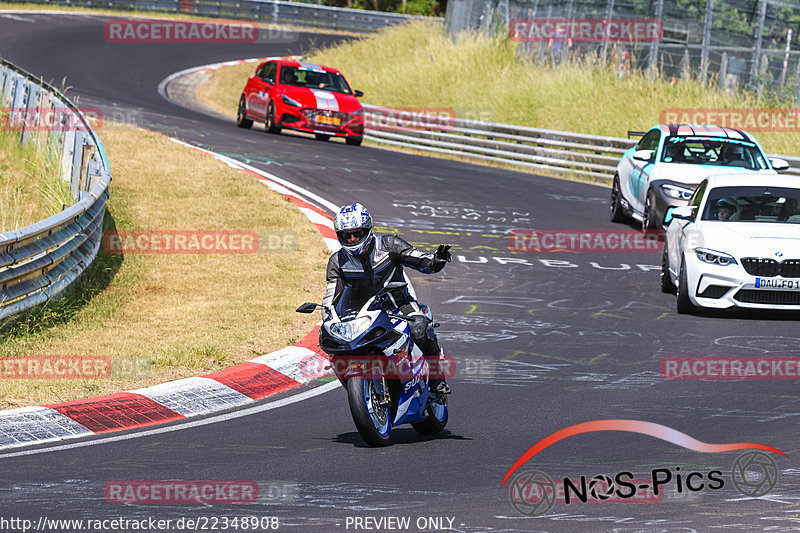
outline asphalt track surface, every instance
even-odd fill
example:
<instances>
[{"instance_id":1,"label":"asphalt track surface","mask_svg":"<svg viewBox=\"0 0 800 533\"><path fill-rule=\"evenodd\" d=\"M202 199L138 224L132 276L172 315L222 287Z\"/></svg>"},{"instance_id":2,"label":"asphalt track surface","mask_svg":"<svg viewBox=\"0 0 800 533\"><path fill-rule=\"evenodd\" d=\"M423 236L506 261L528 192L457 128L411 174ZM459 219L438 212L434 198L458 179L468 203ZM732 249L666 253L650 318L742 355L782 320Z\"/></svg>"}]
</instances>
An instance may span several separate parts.
<instances>
[{"instance_id":1,"label":"asphalt track surface","mask_svg":"<svg viewBox=\"0 0 800 533\"><path fill-rule=\"evenodd\" d=\"M240 58L303 53L313 43L333 42L343 37L303 34L292 44L109 44L103 38L103 17L28 15L0 18L0 55L49 80L67 79L83 106L99 106L106 112L254 164L338 204L361 200L374 214L378 225L392 228L419 245L454 244L456 260L439 275L413 277L419 298L430 304L442 325L438 330L444 349L462 365L453 384L448 429L436 438L422 437L407 425L394 430L392 447L366 448L355 430L341 388L244 417L94 445L0 458L0 517L82 519L278 516L281 530L319 532L352 531L354 517L411 517L410 531L424 531L420 517L451 517L454 531L632 531L787 530L799 527L798 398L797 381L666 381L659 376L659 360L666 356L800 356L798 317L779 314L720 313L697 316L676 316L674 297L659 292L659 253L510 254L503 233L513 228L621 229L607 220L607 189L527 174L290 135L274 136L190 111L163 99L155 89L166 75L192 66ZM766 498L744 498L727 482L722 489L676 493L674 483L658 503L556 503L547 515L533 519L516 512L500 482L512 463L538 440L569 425L601 419L634 419L662 424L708 443L759 442L781 449L787 457L775 456L781 474L777 485ZM620 431L576 435L547 448L521 469L543 471L554 479L631 471L638 478L649 478L652 468L704 472L720 468L728 482L736 453L700 453L648 436ZM258 504L244 506L111 505L103 500L103 486L109 480L254 480L274 490ZM506 262L508 258L527 260L528 264Z\"/></svg>"}]
</instances>

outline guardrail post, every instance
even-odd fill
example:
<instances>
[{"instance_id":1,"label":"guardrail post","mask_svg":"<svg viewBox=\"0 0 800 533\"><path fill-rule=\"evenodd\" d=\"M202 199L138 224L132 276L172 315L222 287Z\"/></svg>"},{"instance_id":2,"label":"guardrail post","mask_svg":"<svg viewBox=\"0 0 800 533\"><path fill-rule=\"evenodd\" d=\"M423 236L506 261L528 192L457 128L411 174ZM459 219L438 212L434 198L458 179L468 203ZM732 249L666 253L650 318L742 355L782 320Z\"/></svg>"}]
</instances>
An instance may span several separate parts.
<instances>
[{"instance_id":1,"label":"guardrail post","mask_svg":"<svg viewBox=\"0 0 800 533\"><path fill-rule=\"evenodd\" d=\"M73 165L73 156L75 149L75 129L69 126L70 120L68 113L62 113L61 119L62 125L62 139L61 176L65 181L72 182L71 178ZM70 190L71 195L74 191Z\"/></svg>"},{"instance_id":2,"label":"guardrail post","mask_svg":"<svg viewBox=\"0 0 800 533\"><path fill-rule=\"evenodd\" d=\"M77 197L80 186L80 180L83 157L83 148L86 142L87 133L82 131L75 131L71 163L70 178L70 193L73 197Z\"/></svg>"},{"instance_id":3,"label":"guardrail post","mask_svg":"<svg viewBox=\"0 0 800 533\"><path fill-rule=\"evenodd\" d=\"M15 115L19 115L19 110L22 109L25 101L26 93L26 87L25 80L22 76L17 76L14 86L11 102L11 107L13 112L10 119L10 126L16 126Z\"/></svg>"},{"instance_id":4,"label":"guardrail post","mask_svg":"<svg viewBox=\"0 0 800 533\"><path fill-rule=\"evenodd\" d=\"M0 71L2 74L3 83L2 81L2 87L0 90L0 104L4 107L6 106L10 98L11 80L11 72L7 69L0 67Z\"/></svg>"},{"instance_id":5,"label":"guardrail post","mask_svg":"<svg viewBox=\"0 0 800 533\"><path fill-rule=\"evenodd\" d=\"M19 141L22 145L25 143L27 131L28 129L32 97L33 85L26 80L23 92L24 97L21 108L24 108L23 117L20 123L21 124Z\"/></svg>"},{"instance_id":6,"label":"guardrail post","mask_svg":"<svg viewBox=\"0 0 800 533\"><path fill-rule=\"evenodd\" d=\"M726 82L728 66L728 59L727 52L723 52L720 68L718 83L719 88L725 89L727 84Z\"/></svg>"},{"instance_id":7,"label":"guardrail post","mask_svg":"<svg viewBox=\"0 0 800 533\"><path fill-rule=\"evenodd\" d=\"M79 190L87 191L91 188L88 187L89 177L89 170L91 161L95 153L96 147L88 142L88 133L84 139L84 143L82 148L80 170L80 177L78 185Z\"/></svg>"},{"instance_id":8,"label":"guardrail post","mask_svg":"<svg viewBox=\"0 0 800 533\"><path fill-rule=\"evenodd\" d=\"M86 191L92 190L100 181L103 177L101 172L102 168L102 162L97 160L97 155L96 150L93 154L94 157L89 162L87 170Z\"/></svg>"}]
</instances>

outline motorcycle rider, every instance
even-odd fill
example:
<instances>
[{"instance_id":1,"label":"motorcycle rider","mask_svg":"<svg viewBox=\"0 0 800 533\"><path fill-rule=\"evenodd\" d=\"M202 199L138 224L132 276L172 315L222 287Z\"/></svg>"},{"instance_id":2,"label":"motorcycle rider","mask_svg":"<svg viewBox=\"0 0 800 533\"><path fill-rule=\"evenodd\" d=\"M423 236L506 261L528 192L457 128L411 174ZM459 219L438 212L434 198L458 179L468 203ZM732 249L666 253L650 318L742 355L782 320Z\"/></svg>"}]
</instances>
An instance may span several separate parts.
<instances>
[{"instance_id":1,"label":"motorcycle rider","mask_svg":"<svg viewBox=\"0 0 800 533\"><path fill-rule=\"evenodd\" d=\"M327 288L323 303L323 321L329 318L326 309L332 307L334 301L347 286L362 289L374 296L387 282L404 282L403 266L408 266L426 274L441 271L451 258L448 245L440 245L435 253L423 253L396 235L375 235L373 231L373 220L366 208L358 203L341 207L334 221L334 228L342 248L330 257L327 267ZM391 295L403 315L414 320L409 321L410 336L423 353L431 369L440 369L438 362L442 352L435 334L433 323L424 314L421 306L405 288L401 291L394 291ZM450 393L450 389L440 370L431 373L430 390L437 395Z\"/></svg>"}]
</instances>

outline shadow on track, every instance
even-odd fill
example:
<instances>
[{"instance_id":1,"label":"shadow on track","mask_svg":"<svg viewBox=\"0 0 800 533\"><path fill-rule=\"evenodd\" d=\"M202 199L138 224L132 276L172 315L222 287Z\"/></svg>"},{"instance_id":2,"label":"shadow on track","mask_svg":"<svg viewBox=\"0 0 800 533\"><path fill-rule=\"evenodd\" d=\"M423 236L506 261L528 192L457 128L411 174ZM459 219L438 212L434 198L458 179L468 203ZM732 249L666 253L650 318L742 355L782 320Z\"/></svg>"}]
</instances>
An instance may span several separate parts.
<instances>
[{"instance_id":1,"label":"shadow on track","mask_svg":"<svg viewBox=\"0 0 800 533\"><path fill-rule=\"evenodd\" d=\"M438 440L473 440L469 438L454 434L446 429L437 435L429 436L423 435L410 428L403 428L393 429L391 435L391 444L388 446L407 444L415 444ZM341 444L351 444L358 448L371 448L371 446L367 445L357 431L342 433L331 439L331 442Z\"/></svg>"}]
</instances>

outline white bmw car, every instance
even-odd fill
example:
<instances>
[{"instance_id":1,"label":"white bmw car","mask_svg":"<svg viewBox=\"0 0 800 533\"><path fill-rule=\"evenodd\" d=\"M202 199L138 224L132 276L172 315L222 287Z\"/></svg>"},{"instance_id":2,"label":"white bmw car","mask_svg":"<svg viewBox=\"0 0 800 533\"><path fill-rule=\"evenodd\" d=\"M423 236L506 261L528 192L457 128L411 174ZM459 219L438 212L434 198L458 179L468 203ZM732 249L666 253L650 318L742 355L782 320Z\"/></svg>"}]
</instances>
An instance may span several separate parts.
<instances>
[{"instance_id":1,"label":"white bmw car","mask_svg":"<svg viewBox=\"0 0 800 533\"><path fill-rule=\"evenodd\" d=\"M688 205L675 208L666 233L662 263L661 286L663 292L677 293L677 313L690 313L699 308L751 308L800 310L800 177L769 175L754 172L711 176L699 184Z\"/></svg>"}]
</instances>

